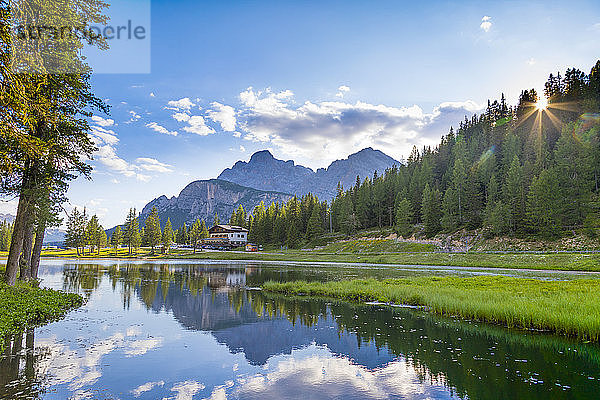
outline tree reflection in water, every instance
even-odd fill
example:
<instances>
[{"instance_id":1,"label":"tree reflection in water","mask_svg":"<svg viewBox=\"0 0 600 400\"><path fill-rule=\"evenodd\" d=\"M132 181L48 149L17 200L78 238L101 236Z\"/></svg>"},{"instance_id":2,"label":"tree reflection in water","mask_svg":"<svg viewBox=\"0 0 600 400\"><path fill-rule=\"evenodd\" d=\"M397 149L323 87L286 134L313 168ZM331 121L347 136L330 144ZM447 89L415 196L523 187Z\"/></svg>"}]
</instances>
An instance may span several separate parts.
<instances>
[{"instance_id":1,"label":"tree reflection in water","mask_svg":"<svg viewBox=\"0 0 600 400\"><path fill-rule=\"evenodd\" d=\"M128 264L105 266L83 264L64 268L63 289L90 295L107 278L114 292L120 292L124 309L129 309L133 298L138 298L148 311L168 311L185 329L210 331L219 342L227 345L231 352L242 351L251 364L262 365L272 356L290 353L311 343L324 346L336 355L373 370L382 368L395 359L406 360L422 381L444 385L454 394L463 398L595 398L600 370L600 349L597 345L578 342L551 335L511 330L489 325L438 317L422 311L374 306L354 305L322 299L296 298L266 294L244 287L254 287L269 279L286 280L290 275L252 265L248 267L217 265ZM35 380L35 358L29 359L17 338L2 359L2 380L13 385L2 389L18 391L18 385L38 385ZM307 278L299 272L294 272L294 278Z\"/></svg>"},{"instance_id":2,"label":"tree reflection in water","mask_svg":"<svg viewBox=\"0 0 600 400\"><path fill-rule=\"evenodd\" d=\"M27 392L27 399L35 399L40 398L43 392L41 378L38 374L38 365L42 354L36 354L34 347L34 329L28 329L25 333L17 334L7 340L4 345L4 351L0 359L0 399L13 399Z\"/></svg>"}]
</instances>

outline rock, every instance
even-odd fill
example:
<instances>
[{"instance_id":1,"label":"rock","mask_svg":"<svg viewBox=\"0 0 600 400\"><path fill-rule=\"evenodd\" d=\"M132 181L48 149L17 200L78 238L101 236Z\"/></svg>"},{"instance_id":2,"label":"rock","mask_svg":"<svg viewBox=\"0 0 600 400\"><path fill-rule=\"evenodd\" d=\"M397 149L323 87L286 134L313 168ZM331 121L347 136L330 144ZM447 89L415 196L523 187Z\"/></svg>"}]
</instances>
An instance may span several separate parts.
<instances>
[{"instance_id":1,"label":"rock","mask_svg":"<svg viewBox=\"0 0 600 400\"><path fill-rule=\"evenodd\" d=\"M357 175L363 180L367 177L372 177L375 170L381 175L388 168L401 163L381 152L369 147L351 155L346 159L334 161L325 169L320 167L316 172L301 165L295 165L294 161L285 161L276 159L267 149L253 154L248 162L238 161L231 168L225 169L218 178L251 187L255 189L277 191L298 195L302 195L310 192L318 196L320 200L330 201L335 195L338 182L341 182L345 189L355 184Z\"/></svg>"},{"instance_id":2,"label":"rock","mask_svg":"<svg viewBox=\"0 0 600 400\"><path fill-rule=\"evenodd\" d=\"M142 227L153 206L157 207L162 228L170 217L174 230L185 223L189 226L198 218L204 219L208 227L212 224L215 212L219 215L221 222L227 222L233 211L241 204L249 212L262 201L267 206L274 202L283 202L289 200L292 196L285 193L261 190L242 186L231 182L217 179L195 181L189 184L180 192L179 196L174 196L169 199L163 195L149 202L142 210L139 220Z\"/></svg>"}]
</instances>

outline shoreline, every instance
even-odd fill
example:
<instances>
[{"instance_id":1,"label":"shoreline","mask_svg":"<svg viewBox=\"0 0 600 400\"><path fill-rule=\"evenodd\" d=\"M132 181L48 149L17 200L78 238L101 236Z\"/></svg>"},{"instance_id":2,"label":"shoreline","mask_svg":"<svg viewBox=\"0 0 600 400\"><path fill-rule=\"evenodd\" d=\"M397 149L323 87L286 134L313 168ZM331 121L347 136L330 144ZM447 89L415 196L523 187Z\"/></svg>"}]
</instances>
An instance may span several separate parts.
<instances>
[{"instance_id":1,"label":"shoreline","mask_svg":"<svg viewBox=\"0 0 600 400\"><path fill-rule=\"evenodd\" d=\"M65 292L58 290L36 287L24 282L17 282L16 286L9 286L0 282L0 352L4 349L5 343L14 336L21 334L28 329L44 325L62 318L69 312L83 305L85 301L83 297L78 294Z\"/></svg>"},{"instance_id":2,"label":"shoreline","mask_svg":"<svg viewBox=\"0 0 600 400\"><path fill-rule=\"evenodd\" d=\"M72 255L55 255L46 253L41 257L45 259L80 260L102 260L125 261L147 260L151 261L192 260L235 261L249 261L294 262L310 264L330 264L334 263L363 265L368 264L390 267L408 266L470 268L478 268L559 271L570 272L600 272L600 253L565 252L533 253L439 253L435 252L370 254L366 253L342 253L336 254L305 251L295 251L264 253L206 251L195 254L176 254L165 256L153 256L145 255L120 257L112 255L102 256L97 255L80 257Z\"/></svg>"},{"instance_id":3,"label":"shoreline","mask_svg":"<svg viewBox=\"0 0 600 400\"><path fill-rule=\"evenodd\" d=\"M266 293L294 296L324 297L354 303L375 303L384 306L410 306L422 308L434 314L500 325L510 328L542 331L594 342L600 341L600 305L593 300L594 295L600 288L600 282L592 279L583 279L575 281L548 281L500 276L477 276L473 277L423 277L379 280L371 279L356 279L340 281L320 282L297 281L282 283L270 281L263 284L262 290Z\"/></svg>"},{"instance_id":4,"label":"shoreline","mask_svg":"<svg viewBox=\"0 0 600 400\"><path fill-rule=\"evenodd\" d=\"M61 257L43 257L42 260L61 261L71 260L79 263L103 261L123 262L142 263L147 261L156 262L162 261L167 262L177 262L177 264L181 264L187 261L206 261L220 264L228 262L274 264L283 262L291 265L306 266L331 266L373 267L394 268L410 270L420 269L433 272L456 271L461 270L466 272L471 271L481 271L492 272L496 271L519 272L532 272L530 273L543 272L549 274L581 275L596 276L600 276L600 271L548 269L538 268L520 268L497 266L499 267L485 267L450 265L399 264L388 264L356 262L322 261L271 260L259 259L221 259L199 258L118 258L111 257L87 258Z\"/></svg>"}]
</instances>

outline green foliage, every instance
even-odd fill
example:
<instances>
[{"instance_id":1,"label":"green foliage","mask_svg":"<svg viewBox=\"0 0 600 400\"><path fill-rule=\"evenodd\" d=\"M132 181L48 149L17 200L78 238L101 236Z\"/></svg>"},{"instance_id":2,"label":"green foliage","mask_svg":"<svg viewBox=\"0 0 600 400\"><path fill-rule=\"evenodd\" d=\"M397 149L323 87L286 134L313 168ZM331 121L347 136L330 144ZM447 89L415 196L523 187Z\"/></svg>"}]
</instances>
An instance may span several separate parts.
<instances>
[{"instance_id":1,"label":"green foliage","mask_svg":"<svg viewBox=\"0 0 600 400\"><path fill-rule=\"evenodd\" d=\"M114 249L115 251L115 255L117 255L117 250L120 245L121 245L123 238L122 232L120 226L117 226L113 232L111 236L111 245Z\"/></svg>"},{"instance_id":2,"label":"green foliage","mask_svg":"<svg viewBox=\"0 0 600 400\"><path fill-rule=\"evenodd\" d=\"M131 208L128 213L124 226L123 237L123 243L128 246L128 254L131 255L133 250L137 250L141 244L141 235L139 229L139 225L137 212L135 208Z\"/></svg>"},{"instance_id":3,"label":"green foliage","mask_svg":"<svg viewBox=\"0 0 600 400\"><path fill-rule=\"evenodd\" d=\"M84 252L85 245L88 243L87 232L88 221L85 209L82 213L75 207L69 216L67 222L67 227L65 241L66 246L76 248L78 256L80 249Z\"/></svg>"},{"instance_id":4,"label":"green foliage","mask_svg":"<svg viewBox=\"0 0 600 400\"><path fill-rule=\"evenodd\" d=\"M0 314L0 348L9 336L22 332L27 327L32 327L61 318L70 309L83 305L83 298L76 294L69 293L48 289L43 289L31 286L25 283L19 283L13 287L0 283L0 308L2 311Z\"/></svg>"},{"instance_id":5,"label":"green foliage","mask_svg":"<svg viewBox=\"0 0 600 400\"><path fill-rule=\"evenodd\" d=\"M600 237L600 196L599 198L590 202L590 211L587 216L584 222L584 230L587 235L592 238Z\"/></svg>"},{"instance_id":6,"label":"green foliage","mask_svg":"<svg viewBox=\"0 0 600 400\"><path fill-rule=\"evenodd\" d=\"M157 208L153 207L150 213L145 222L145 235L147 238L147 243L151 248L154 255L155 247L158 246L162 239L162 235L159 217Z\"/></svg>"},{"instance_id":7,"label":"green foliage","mask_svg":"<svg viewBox=\"0 0 600 400\"><path fill-rule=\"evenodd\" d=\"M567 281L552 281L496 276L478 276L474 277L419 277L378 281L374 280L330 281L326 283L297 281L284 283L268 282L262 286L265 291L297 295L324 296L353 301L377 301L396 304L406 304L425 307L432 312L445 315L460 316L469 319L502 324L511 327L548 330L561 334L596 341L600 341L600 304L596 300L596 294L600 289L600 280L592 279L578 279Z\"/></svg>"},{"instance_id":8,"label":"green foliage","mask_svg":"<svg viewBox=\"0 0 600 400\"><path fill-rule=\"evenodd\" d=\"M441 218L441 209L440 194L437 189L431 189L427 183L423 191L422 210L422 215L424 226L424 231L427 236L433 236L441 230L441 226L440 222Z\"/></svg>"},{"instance_id":9,"label":"green foliage","mask_svg":"<svg viewBox=\"0 0 600 400\"><path fill-rule=\"evenodd\" d=\"M491 234L498 236L508 233L510 229L509 218L508 219L509 211L509 207L505 204L501 202L497 202L495 203L488 203L488 207L486 210L485 224Z\"/></svg>"},{"instance_id":10,"label":"green foliage","mask_svg":"<svg viewBox=\"0 0 600 400\"><path fill-rule=\"evenodd\" d=\"M192 244L194 248L194 254L198 243L201 239L209 237L209 234L205 224L204 220L197 219L193 224L189 232L189 237Z\"/></svg>"},{"instance_id":11,"label":"green foliage","mask_svg":"<svg viewBox=\"0 0 600 400\"><path fill-rule=\"evenodd\" d=\"M93 215L88 222L85 230L86 244L90 246L90 250L93 252L94 246L99 254L100 249L106 245L106 234L103 228L99 223L98 217L95 215Z\"/></svg>"},{"instance_id":12,"label":"green foliage","mask_svg":"<svg viewBox=\"0 0 600 400\"><path fill-rule=\"evenodd\" d=\"M168 218L166 223L165 226L162 237L162 244L164 251L164 252L168 253L171 245L173 243L174 239L174 234L171 222L169 218Z\"/></svg>"},{"instance_id":13,"label":"green foliage","mask_svg":"<svg viewBox=\"0 0 600 400\"><path fill-rule=\"evenodd\" d=\"M550 236L559 234L559 212L558 208L560 204L559 186L556 177L556 172L549 170L543 170L538 177L533 179L528 196L528 211L527 215L530 222L530 230Z\"/></svg>"},{"instance_id":14,"label":"green foliage","mask_svg":"<svg viewBox=\"0 0 600 400\"><path fill-rule=\"evenodd\" d=\"M396 240L384 239L374 239L370 240L360 239L355 240L348 240L340 241L328 244L318 251L324 253L333 253L340 254L344 253L361 254L371 254L413 252L433 252L438 248L434 245L411 242L401 242Z\"/></svg>"},{"instance_id":15,"label":"green foliage","mask_svg":"<svg viewBox=\"0 0 600 400\"><path fill-rule=\"evenodd\" d=\"M307 230L306 235L308 239L313 239L323 234L324 232L322 220L322 214L318 203L313 206L313 209L311 215L307 223Z\"/></svg>"},{"instance_id":16,"label":"green foliage","mask_svg":"<svg viewBox=\"0 0 600 400\"><path fill-rule=\"evenodd\" d=\"M7 221L2 221L0 224L0 251L8 251L9 249L12 234L13 224L12 224Z\"/></svg>"},{"instance_id":17,"label":"green foliage","mask_svg":"<svg viewBox=\"0 0 600 400\"><path fill-rule=\"evenodd\" d=\"M398 193L395 203L395 227L397 234L406 237L410 236L412 229L410 221L411 219L411 206L409 201L405 198L401 197L401 193Z\"/></svg>"}]
</instances>

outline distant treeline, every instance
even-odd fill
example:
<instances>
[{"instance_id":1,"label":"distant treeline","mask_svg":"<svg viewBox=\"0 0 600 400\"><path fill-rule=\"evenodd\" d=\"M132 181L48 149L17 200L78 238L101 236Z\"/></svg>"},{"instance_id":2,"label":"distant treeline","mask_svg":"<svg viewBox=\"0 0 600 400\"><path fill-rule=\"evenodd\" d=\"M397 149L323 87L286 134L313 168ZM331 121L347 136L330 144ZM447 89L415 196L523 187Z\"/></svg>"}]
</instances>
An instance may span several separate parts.
<instances>
[{"instance_id":1,"label":"distant treeline","mask_svg":"<svg viewBox=\"0 0 600 400\"><path fill-rule=\"evenodd\" d=\"M5 220L0 223L0 251L8 251L10 246L13 228L13 224Z\"/></svg>"},{"instance_id":2,"label":"distant treeline","mask_svg":"<svg viewBox=\"0 0 600 400\"><path fill-rule=\"evenodd\" d=\"M294 248L329 229L350 234L358 229L378 227L394 227L403 237L412 234L416 224L422 224L424 233L429 237L441 232L484 228L488 235L523 235L559 236L566 231L584 231L591 236L600 235L600 134L600 60L588 75L574 68L567 70L565 74L550 75L542 97L534 89L522 91L517 106L508 105L503 94L500 100L490 101L484 113L467 118L443 137L437 147L414 148L405 164L388 169L381 175L375 173L373 178L357 179L353 187L345 189L338 185L338 194L329 205L310 194L292 199L284 204L259 205L249 214L240 206L231 216L229 223L249 228L249 240L261 243L286 245Z\"/></svg>"}]
</instances>

